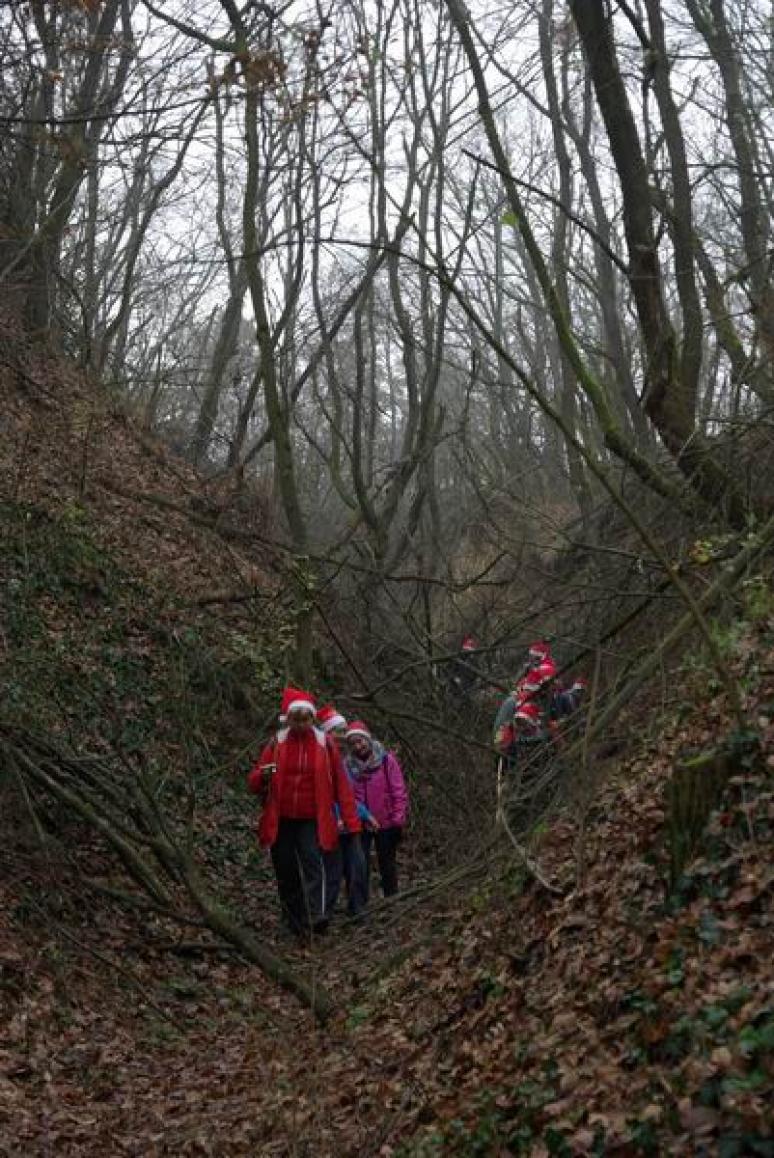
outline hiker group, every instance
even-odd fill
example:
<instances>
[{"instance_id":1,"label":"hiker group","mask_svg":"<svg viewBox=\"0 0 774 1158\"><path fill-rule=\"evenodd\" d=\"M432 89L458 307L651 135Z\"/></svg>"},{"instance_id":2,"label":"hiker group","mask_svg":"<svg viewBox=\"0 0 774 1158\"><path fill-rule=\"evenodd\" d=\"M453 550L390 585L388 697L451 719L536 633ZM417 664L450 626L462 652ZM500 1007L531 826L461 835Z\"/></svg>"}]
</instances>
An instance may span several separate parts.
<instances>
[{"instance_id":1,"label":"hiker group","mask_svg":"<svg viewBox=\"0 0 774 1158\"><path fill-rule=\"evenodd\" d=\"M515 762L521 751L540 745L547 745L558 738L561 722L574 714L579 708L586 689L586 681L580 677L565 685L559 683L557 667L548 644L542 641L537 641L529 646L527 664L513 691L504 699L496 716L494 727L494 744L501 757L507 762Z\"/></svg>"},{"instance_id":2,"label":"hiker group","mask_svg":"<svg viewBox=\"0 0 774 1158\"><path fill-rule=\"evenodd\" d=\"M293 687L284 688L279 728L248 775L248 788L262 800L263 806L258 828L259 843L270 850L284 923L292 933L302 936L326 931L344 882L349 916L359 918L369 900L371 852L375 850L383 895L392 896L398 891L397 852L408 811L408 796L403 773L396 756L375 739L364 721L348 722L332 705L317 709L313 696Z\"/></svg>"},{"instance_id":3,"label":"hiker group","mask_svg":"<svg viewBox=\"0 0 774 1158\"><path fill-rule=\"evenodd\" d=\"M372 852L376 855L382 894L388 898L398 891L397 853L408 814L408 795L400 762L373 735L363 720L349 722L331 705L317 709L313 696L288 686L283 692L279 728L248 775L248 789L259 796L263 806L258 828L259 843L270 850L283 919L290 932L301 937L325 932L344 886L348 916L359 919L369 902ZM522 674L500 707L495 720L494 744L498 753L497 808L502 817L503 773L517 767L525 750L548 752L559 734L561 722L578 710L586 687L582 678L562 686L548 643L532 643ZM472 662L479 647L472 636L465 637L452 679L458 690L470 691L479 674Z\"/></svg>"}]
</instances>

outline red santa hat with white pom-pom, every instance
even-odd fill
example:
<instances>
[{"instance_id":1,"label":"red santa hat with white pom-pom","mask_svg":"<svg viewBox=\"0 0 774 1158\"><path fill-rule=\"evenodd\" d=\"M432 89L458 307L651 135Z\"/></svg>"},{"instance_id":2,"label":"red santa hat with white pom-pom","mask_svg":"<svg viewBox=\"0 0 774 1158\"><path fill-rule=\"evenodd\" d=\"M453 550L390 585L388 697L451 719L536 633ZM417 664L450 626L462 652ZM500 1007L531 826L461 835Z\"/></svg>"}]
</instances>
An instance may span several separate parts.
<instances>
[{"instance_id":1,"label":"red santa hat with white pom-pom","mask_svg":"<svg viewBox=\"0 0 774 1158\"><path fill-rule=\"evenodd\" d=\"M556 677L557 671L556 667L552 660L548 659L534 667L524 676L519 685L519 690L523 692L533 693L538 691Z\"/></svg>"},{"instance_id":2,"label":"red santa hat with white pom-pom","mask_svg":"<svg viewBox=\"0 0 774 1158\"><path fill-rule=\"evenodd\" d=\"M316 706L313 697L309 694L297 688L291 686L287 686L283 689L281 704L281 712L285 717L294 712L303 711L310 712L314 717L316 714Z\"/></svg>"},{"instance_id":3,"label":"red santa hat with white pom-pom","mask_svg":"<svg viewBox=\"0 0 774 1158\"><path fill-rule=\"evenodd\" d=\"M362 721L357 720L352 722L347 728L346 737L348 740L358 736L371 740L372 737L367 725Z\"/></svg>"},{"instance_id":4,"label":"red santa hat with white pom-pom","mask_svg":"<svg viewBox=\"0 0 774 1158\"><path fill-rule=\"evenodd\" d=\"M538 705L532 701L528 700L518 704L514 716L514 720L529 724L536 725L540 723L542 714Z\"/></svg>"},{"instance_id":5,"label":"red santa hat with white pom-pom","mask_svg":"<svg viewBox=\"0 0 774 1158\"><path fill-rule=\"evenodd\" d=\"M528 650L528 654L530 659L542 662L550 659L551 653L550 645L546 641L538 640L530 644Z\"/></svg>"},{"instance_id":6,"label":"red santa hat with white pom-pom","mask_svg":"<svg viewBox=\"0 0 774 1158\"><path fill-rule=\"evenodd\" d=\"M346 728L347 722L344 716L339 713L335 707L331 705L325 705L318 710L317 715L317 722L324 732L329 732L339 728Z\"/></svg>"}]
</instances>

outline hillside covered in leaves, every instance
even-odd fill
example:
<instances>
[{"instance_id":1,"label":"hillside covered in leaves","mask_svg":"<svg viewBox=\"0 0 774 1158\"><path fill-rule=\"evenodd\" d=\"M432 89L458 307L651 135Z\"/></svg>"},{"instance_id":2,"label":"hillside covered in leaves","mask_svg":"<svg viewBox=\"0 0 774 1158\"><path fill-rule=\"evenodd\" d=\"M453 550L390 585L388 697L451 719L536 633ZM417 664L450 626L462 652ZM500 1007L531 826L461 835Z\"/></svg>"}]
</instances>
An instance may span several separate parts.
<instances>
[{"instance_id":1,"label":"hillside covered in leaves","mask_svg":"<svg viewBox=\"0 0 774 1158\"><path fill-rule=\"evenodd\" d=\"M243 775L272 719L295 621L285 567L258 496L246 508L217 479L207 481L144 433L128 414L53 353L27 348L6 317L0 382L4 435L0 449L2 752L0 777L0 1153L7 1155L519 1155L774 1155L774 1039L772 838L774 829L774 596L768 559L746 576L728 611L713 624L714 640L739 690L748 727L743 733L701 645L694 638L617 718L618 752L575 761L564 770L563 804L532 833L527 860L494 842L452 867L433 862L431 841L407 843L405 889L394 902L377 904L362 927L337 919L327 938L302 949L281 943L268 865L257 849ZM311 991L323 985L334 1006L324 1025L295 997L225 940L183 898L181 879L156 906L127 885L118 856L99 828L50 789L32 794L16 755L23 747L60 786L88 771L121 802L136 779L150 786L175 820L174 840L193 842L192 862L233 914L278 952ZM701 770L687 807L675 785L692 763ZM480 791L490 800L492 771Z\"/></svg>"}]
</instances>

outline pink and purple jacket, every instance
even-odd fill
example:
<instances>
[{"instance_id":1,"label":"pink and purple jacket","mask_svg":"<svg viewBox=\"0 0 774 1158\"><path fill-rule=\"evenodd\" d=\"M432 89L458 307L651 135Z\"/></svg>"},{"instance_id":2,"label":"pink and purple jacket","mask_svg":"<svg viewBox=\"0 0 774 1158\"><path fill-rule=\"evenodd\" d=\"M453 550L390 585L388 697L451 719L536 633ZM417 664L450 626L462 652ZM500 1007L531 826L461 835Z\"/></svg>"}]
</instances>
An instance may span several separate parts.
<instances>
[{"instance_id":1,"label":"pink and purple jacket","mask_svg":"<svg viewBox=\"0 0 774 1158\"><path fill-rule=\"evenodd\" d=\"M347 760L347 770L351 779L356 802L365 806L382 828L404 827L408 811L408 795L401 767L395 756L374 742L374 755L366 766L351 757Z\"/></svg>"}]
</instances>

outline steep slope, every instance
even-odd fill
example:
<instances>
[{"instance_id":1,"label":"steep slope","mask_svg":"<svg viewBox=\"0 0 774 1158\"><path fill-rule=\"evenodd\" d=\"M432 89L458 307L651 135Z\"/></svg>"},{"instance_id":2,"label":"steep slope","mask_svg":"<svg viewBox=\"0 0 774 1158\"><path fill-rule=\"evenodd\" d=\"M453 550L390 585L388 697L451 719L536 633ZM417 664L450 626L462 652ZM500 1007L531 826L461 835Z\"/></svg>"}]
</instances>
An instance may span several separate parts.
<instances>
[{"instance_id":1,"label":"steep slope","mask_svg":"<svg viewBox=\"0 0 774 1158\"><path fill-rule=\"evenodd\" d=\"M176 651L193 711L206 708L208 694L226 716L234 715L243 739L260 728L279 680L266 653L287 619L273 552L261 543L267 511L259 496L231 498L225 482L208 483L144 432L75 368L53 352L26 345L10 314L0 311L0 406L3 414L3 438L0 440L0 528L6 545L3 577L7 680L19 688L19 700L35 699L35 677L42 682L34 710L27 710L26 718L42 712L47 723L61 731L62 719L56 716L73 715L68 693L61 693L65 712L50 703L50 687L66 684L82 700L81 724L95 723L95 716L131 717L143 688L143 668L152 665L160 649L166 651L168 668ZM145 732L151 732L156 720L146 711ZM227 732L233 732L235 720L223 720Z\"/></svg>"},{"instance_id":2,"label":"steep slope","mask_svg":"<svg viewBox=\"0 0 774 1158\"><path fill-rule=\"evenodd\" d=\"M649 696L649 717L633 712L617 726L642 745L635 760L601 766L569 786L570 807L542 833L534 851L552 893L515 863L492 860L493 878L476 869L378 908L367 927L339 924L309 951L287 950L299 974L330 989L341 1010L324 1033L301 1007L220 946L200 924L175 925L159 914L112 902L84 879L112 882L115 865L94 835L52 806L30 809L10 774L0 780L0 1154L346 1155L673 1154L771 1155L774 1036L772 840L774 829L774 606L767 576L749 584L747 623L722 627L727 661L741 680L759 747L737 735L700 655L671 677L678 694L657 714L658 695ZM209 494L196 474L144 437L61 360L24 348L7 317L0 390L5 426L0 458L3 719L128 763L142 757L195 793L199 861L244 916L271 939L276 933L271 887L250 835L250 807L240 794L241 767L275 701L277 642L289 620L260 508L241 512ZM674 881L668 788L687 749L702 752L733 742L739 759L700 849Z\"/></svg>"},{"instance_id":3,"label":"steep slope","mask_svg":"<svg viewBox=\"0 0 774 1158\"><path fill-rule=\"evenodd\" d=\"M679 724L663 725L660 736L630 766L608 771L580 830L574 818L558 819L538 847L542 869L562 893L554 897L517 871L468 894L412 909L407 900L381 914L368 930L335 929L329 941L295 957L298 967L323 978L341 1003L341 1013L326 1033L243 967L192 949L194 965L160 980L161 951L148 944L130 963L149 983L143 999L100 1008L110 975L94 967L57 987L56 976L34 988L5 962L23 1000L11 1022L0 1103L20 1133L4 1154L42 1154L53 1146L67 1153L326 1155L673 1154L769 1155L772 1151L771 1099L774 1092L774 1011L771 971L774 896L771 855L774 819L774 616L737 641L735 663L743 669L761 737L758 754L744 757L709 825L704 845L670 892L666 792L677 753L691 743L705 750L729 724L718 701L710 701ZM170 1026L149 1003L149 994L162 1003Z\"/></svg>"},{"instance_id":4,"label":"steep slope","mask_svg":"<svg viewBox=\"0 0 774 1158\"><path fill-rule=\"evenodd\" d=\"M100 545L139 577L158 580L189 598L219 594L230 577L244 591L256 583L267 583L266 550L248 543L253 530L258 545L267 515L258 495L251 501L241 500L237 511L230 507L228 489L216 481L208 483L182 460L171 454L159 441L147 435L110 397L95 389L77 368L53 351L29 345L8 310L0 310L0 398L3 420L0 448L0 495L2 501L38 506L54 514L77 507L94 516ZM241 540L241 548L229 547L205 530L209 524L220 526Z\"/></svg>"}]
</instances>

